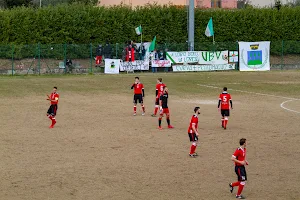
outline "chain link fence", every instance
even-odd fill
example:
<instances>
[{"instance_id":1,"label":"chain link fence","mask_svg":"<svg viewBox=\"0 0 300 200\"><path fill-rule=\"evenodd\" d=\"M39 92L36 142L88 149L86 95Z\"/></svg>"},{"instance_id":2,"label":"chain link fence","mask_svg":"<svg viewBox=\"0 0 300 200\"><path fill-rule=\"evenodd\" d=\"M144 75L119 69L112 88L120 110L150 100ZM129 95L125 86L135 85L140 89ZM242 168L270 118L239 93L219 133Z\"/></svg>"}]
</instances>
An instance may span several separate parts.
<instances>
[{"instance_id":1,"label":"chain link fence","mask_svg":"<svg viewBox=\"0 0 300 200\"><path fill-rule=\"evenodd\" d=\"M100 44L33 44L29 45L0 45L0 74L16 75L37 74L55 74L72 73L76 74L87 73L103 73L104 62L96 64L97 49ZM271 56L270 61L272 70L277 69L281 70L290 69L300 69L300 41L272 41L270 51ZM215 44L211 43L195 43L195 51L221 51L225 50L234 51L238 51L238 42L216 42ZM126 44L110 44L107 52L103 52L103 59L106 57L120 59L124 59L125 55L124 50ZM155 49L162 51L188 51L188 43L175 44L173 43L166 43L164 44L157 44ZM104 43L103 49L108 48Z\"/></svg>"}]
</instances>

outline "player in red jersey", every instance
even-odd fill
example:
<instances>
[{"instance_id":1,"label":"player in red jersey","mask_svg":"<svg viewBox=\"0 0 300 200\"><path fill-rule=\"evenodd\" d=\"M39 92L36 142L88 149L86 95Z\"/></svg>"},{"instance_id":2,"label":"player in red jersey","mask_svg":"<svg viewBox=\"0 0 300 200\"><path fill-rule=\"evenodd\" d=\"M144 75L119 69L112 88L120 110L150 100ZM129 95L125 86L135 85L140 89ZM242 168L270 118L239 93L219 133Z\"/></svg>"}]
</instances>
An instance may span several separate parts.
<instances>
[{"instance_id":1,"label":"player in red jersey","mask_svg":"<svg viewBox=\"0 0 300 200\"><path fill-rule=\"evenodd\" d=\"M156 94L155 105L154 114L150 115L153 117L157 117L156 116L159 106L159 101L160 97L163 92L163 88L166 86L163 82L162 84L162 78L158 78L157 80L156 89Z\"/></svg>"},{"instance_id":2,"label":"player in red jersey","mask_svg":"<svg viewBox=\"0 0 300 200\"><path fill-rule=\"evenodd\" d=\"M135 77L135 83L132 85L131 89L134 89L134 97L133 101L134 105L134 117L136 114L136 109L137 103L140 103L142 107L142 115L146 114L145 113L145 107L143 103L144 97L145 96L144 87L142 83L140 83L139 77Z\"/></svg>"},{"instance_id":3,"label":"player in red jersey","mask_svg":"<svg viewBox=\"0 0 300 200\"><path fill-rule=\"evenodd\" d=\"M197 156L198 155L195 151L198 144L198 139L199 135L198 128L198 116L200 113L200 107L195 107L194 110L194 114L191 119L190 122L189 128L188 129L188 133L190 141L192 144L190 148L190 151L189 156L193 158Z\"/></svg>"},{"instance_id":4,"label":"player in red jersey","mask_svg":"<svg viewBox=\"0 0 300 200\"><path fill-rule=\"evenodd\" d=\"M166 114L166 119L168 126L169 129L173 128L175 127L171 126L170 121L170 115L168 105L168 88L166 87L163 88L163 93L161 94L159 102L160 108L160 114L158 122L159 120L159 127L160 131L162 129L161 125L161 121L164 114Z\"/></svg>"},{"instance_id":5,"label":"player in red jersey","mask_svg":"<svg viewBox=\"0 0 300 200\"><path fill-rule=\"evenodd\" d=\"M57 92L57 87L54 87L52 92L49 97L49 95L46 96L48 97L47 100L50 101L50 105L51 104L47 112L48 119L49 118L52 122L52 123L49 128L53 128L56 123L56 119L55 118L57 111L58 107L59 95Z\"/></svg>"},{"instance_id":6,"label":"player in red jersey","mask_svg":"<svg viewBox=\"0 0 300 200\"><path fill-rule=\"evenodd\" d=\"M236 149L236 150L232 156L231 160L234 161L235 165L235 173L237 174L238 180L237 182L231 183L229 185L231 194L233 191L234 187L237 187L238 185L238 191L236 195L236 198L239 199L246 199L241 194L245 185L247 180L247 176L246 172L245 165L248 165L248 161L246 159L246 140L245 138L241 138L239 144L240 142L240 147Z\"/></svg>"},{"instance_id":7,"label":"player in red jersey","mask_svg":"<svg viewBox=\"0 0 300 200\"><path fill-rule=\"evenodd\" d=\"M219 96L218 108L219 110L221 106L222 123L222 127L225 129L227 128L228 118L230 115L230 106L233 110L233 106L231 96L227 91L227 87L225 87L224 86L223 91ZM229 104L230 102L230 105Z\"/></svg>"}]
</instances>

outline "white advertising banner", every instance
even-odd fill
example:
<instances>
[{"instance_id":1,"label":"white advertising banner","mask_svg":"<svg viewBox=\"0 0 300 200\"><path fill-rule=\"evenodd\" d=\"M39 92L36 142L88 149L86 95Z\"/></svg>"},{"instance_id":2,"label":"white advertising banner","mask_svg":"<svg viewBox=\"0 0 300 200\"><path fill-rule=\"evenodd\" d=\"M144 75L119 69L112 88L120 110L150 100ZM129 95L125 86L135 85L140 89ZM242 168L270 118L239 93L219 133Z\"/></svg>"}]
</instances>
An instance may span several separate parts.
<instances>
[{"instance_id":1,"label":"white advertising banner","mask_svg":"<svg viewBox=\"0 0 300 200\"><path fill-rule=\"evenodd\" d=\"M172 66L173 72L191 72L208 71L215 71L230 70L234 70L235 68L235 64L223 64L221 65L174 65Z\"/></svg>"},{"instance_id":2,"label":"white advertising banner","mask_svg":"<svg viewBox=\"0 0 300 200\"><path fill-rule=\"evenodd\" d=\"M201 51L200 55L201 55L200 59L199 60L199 64L210 65L227 64L228 62L228 51Z\"/></svg>"},{"instance_id":3,"label":"white advertising banner","mask_svg":"<svg viewBox=\"0 0 300 200\"><path fill-rule=\"evenodd\" d=\"M240 58L239 61L239 65L240 71L269 71L270 69L270 41L266 41L262 42L239 42L239 54Z\"/></svg>"},{"instance_id":4,"label":"white advertising banner","mask_svg":"<svg viewBox=\"0 0 300 200\"><path fill-rule=\"evenodd\" d=\"M182 52L167 52L167 60L171 61L172 64L181 63L198 63L200 58L200 51L184 51Z\"/></svg>"},{"instance_id":5,"label":"white advertising banner","mask_svg":"<svg viewBox=\"0 0 300 200\"><path fill-rule=\"evenodd\" d=\"M182 52L167 52L167 58L172 64L183 63L195 63L207 65L213 64L227 64L228 62L228 51L184 51Z\"/></svg>"},{"instance_id":6,"label":"white advertising banner","mask_svg":"<svg viewBox=\"0 0 300 200\"><path fill-rule=\"evenodd\" d=\"M125 62L121 61L120 66L120 71L131 71L138 70L145 71L149 70L149 61L145 60L136 60L133 62Z\"/></svg>"},{"instance_id":7,"label":"white advertising banner","mask_svg":"<svg viewBox=\"0 0 300 200\"><path fill-rule=\"evenodd\" d=\"M105 69L104 73L109 74L119 74L120 62L122 61L119 59L105 59Z\"/></svg>"},{"instance_id":8,"label":"white advertising banner","mask_svg":"<svg viewBox=\"0 0 300 200\"><path fill-rule=\"evenodd\" d=\"M171 67L171 61L169 60L152 60L151 62L151 66L154 67Z\"/></svg>"}]
</instances>

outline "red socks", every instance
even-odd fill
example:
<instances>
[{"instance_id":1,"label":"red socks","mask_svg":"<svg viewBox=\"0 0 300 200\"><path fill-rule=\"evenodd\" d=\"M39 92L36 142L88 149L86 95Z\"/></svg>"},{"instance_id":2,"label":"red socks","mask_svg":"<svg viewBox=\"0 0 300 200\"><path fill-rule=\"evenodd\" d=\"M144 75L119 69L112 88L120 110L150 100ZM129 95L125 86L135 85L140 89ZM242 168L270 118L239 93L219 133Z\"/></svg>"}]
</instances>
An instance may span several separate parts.
<instances>
[{"instance_id":1,"label":"red socks","mask_svg":"<svg viewBox=\"0 0 300 200\"><path fill-rule=\"evenodd\" d=\"M228 119L229 118L225 118L224 121L224 128L226 128L227 127Z\"/></svg>"},{"instance_id":2,"label":"red socks","mask_svg":"<svg viewBox=\"0 0 300 200\"><path fill-rule=\"evenodd\" d=\"M230 186L235 187L240 185L240 182L235 182L230 184L232 185Z\"/></svg>"},{"instance_id":3,"label":"red socks","mask_svg":"<svg viewBox=\"0 0 300 200\"><path fill-rule=\"evenodd\" d=\"M134 107L134 113L136 113L136 109L137 109L135 105Z\"/></svg>"},{"instance_id":4,"label":"red socks","mask_svg":"<svg viewBox=\"0 0 300 200\"><path fill-rule=\"evenodd\" d=\"M197 146L193 144L192 143L190 150L190 155L194 154Z\"/></svg>"},{"instance_id":5,"label":"red socks","mask_svg":"<svg viewBox=\"0 0 300 200\"><path fill-rule=\"evenodd\" d=\"M245 182L240 182L240 184L238 188L237 196L241 195L242 192L245 184Z\"/></svg>"},{"instance_id":6,"label":"red socks","mask_svg":"<svg viewBox=\"0 0 300 200\"><path fill-rule=\"evenodd\" d=\"M154 114L155 116L157 114L158 108L159 107L155 107Z\"/></svg>"}]
</instances>

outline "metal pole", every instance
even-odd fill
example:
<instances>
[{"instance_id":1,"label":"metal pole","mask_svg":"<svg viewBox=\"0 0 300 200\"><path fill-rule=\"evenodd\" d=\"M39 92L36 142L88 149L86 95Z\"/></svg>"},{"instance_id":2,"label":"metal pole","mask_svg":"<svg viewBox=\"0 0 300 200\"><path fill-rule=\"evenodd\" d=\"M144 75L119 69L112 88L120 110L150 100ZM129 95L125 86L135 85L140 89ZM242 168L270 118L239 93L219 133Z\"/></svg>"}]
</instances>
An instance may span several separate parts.
<instances>
[{"instance_id":1,"label":"metal pole","mask_svg":"<svg viewBox=\"0 0 300 200\"><path fill-rule=\"evenodd\" d=\"M195 18L194 11L194 0L189 0L189 22L188 37L189 47L189 51L193 51L194 49L194 27L195 29L194 22L194 16Z\"/></svg>"}]
</instances>

